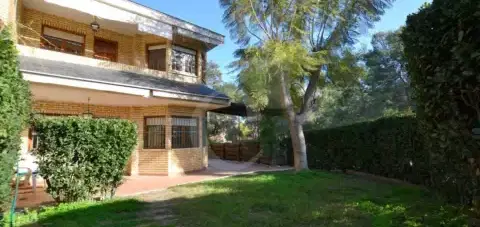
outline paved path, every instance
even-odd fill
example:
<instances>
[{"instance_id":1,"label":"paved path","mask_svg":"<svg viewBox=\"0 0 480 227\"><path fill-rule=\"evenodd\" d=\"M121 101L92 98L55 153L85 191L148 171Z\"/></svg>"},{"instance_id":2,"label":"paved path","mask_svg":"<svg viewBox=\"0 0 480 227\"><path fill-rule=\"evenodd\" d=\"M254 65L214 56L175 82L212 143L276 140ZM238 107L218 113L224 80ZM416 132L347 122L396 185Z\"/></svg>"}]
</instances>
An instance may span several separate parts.
<instances>
[{"instance_id":1,"label":"paved path","mask_svg":"<svg viewBox=\"0 0 480 227\"><path fill-rule=\"evenodd\" d=\"M236 175L253 173L258 172L283 171L292 169L292 167L279 166L275 167L254 163L228 161L216 159L211 159L209 162L209 166L207 170L178 176L142 176L126 177L125 183L119 187L116 194L121 197L143 194L151 192L164 190L170 187L185 184L213 180Z\"/></svg>"},{"instance_id":2,"label":"paved path","mask_svg":"<svg viewBox=\"0 0 480 227\"><path fill-rule=\"evenodd\" d=\"M216 159L210 159L208 170L177 176L127 176L124 183L117 190L116 196L120 197L133 196L164 190L170 187L184 184L200 182L228 177L230 176L260 172L280 171L291 170L293 167L278 166L274 167L255 163L228 161ZM31 188L24 188L20 191L17 203L17 208L37 207L41 205L53 204L53 199L45 191L40 183L40 186L33 195Z\"/></svg>"}]
</instances>

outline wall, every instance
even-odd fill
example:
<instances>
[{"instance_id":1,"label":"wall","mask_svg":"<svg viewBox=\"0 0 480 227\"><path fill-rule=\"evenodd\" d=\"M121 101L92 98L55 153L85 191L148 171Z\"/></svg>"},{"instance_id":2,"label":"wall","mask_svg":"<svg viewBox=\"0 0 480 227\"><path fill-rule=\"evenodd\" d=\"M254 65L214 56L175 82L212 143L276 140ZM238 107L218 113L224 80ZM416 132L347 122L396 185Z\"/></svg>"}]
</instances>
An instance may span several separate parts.
<instances>
[{"instance_id":1,"label":"wall","mask_svg":"<svg viewBox=\"0 0 480 227\"><path fill-rule=\"evenodd\" d=\"M95 117L116 118L129 119L136 123L138 128L138 143L136 148L131 157L127 170L128 174L135 175L175 175L206 168L208 164L208 156L202 142L203 127L201 123L199 128L200 148L180 149L171 149L171 127L167 127L171 124L171 116L195 116L200 117L199 122L203 122L201 118L204 114L204 110L193 108L177 106L164 106L130 107L90 105L78 103L67 103L40 101L35 101L33 107L34 111L38 113L48 114L71 115L78 115L89 111ZM147 116L167 116L166 139L166 149L143 149L143 144L144 118ZM22 135L23 144L21 153L30 160L31 158L26 156L28 147L28 129Z\"/></svg>"},{"instance_id":2,"label":"wall","mask_svg":"<svg viewBox=\"0 0 480 227\"><path fill-rule=\"evenodd\" d=\"M172 40L168 40L162 37L146 34L142 34L128 35L119 33L105 29L101 29L95 33L91 30L90 25L81 23L68 19L44 13L36 10L23 7L19 7L17 11L21 12L19 18L20 25L18 40L19 44L39 48L40 46L40 39L42 32L42 26L45 25L81 35L85 35L85 57L92 58L94 53L94 38L97 37L118 42L118 54L117 59L119 63L144 69L144 72L158 76L163 75L147 69L148 65L146 60L147 54L147 45L156 44L163 44L167 45L167 72L171 71L171 65L170 58L172 42L190 48L197 50L197 76L192 80L181 79L182 81L198 83L201 82L201 74L203 73L202 64L203 60L201 56L205 51L205 47L201 42L186 38L177 36ZM130 69L129 67L120 67L121 70ZM116 69L118 64L112 64ZM176 76L185 76L180 74ZM171 72L177 74L179 73Z\"/></svg>"}]
</instances>

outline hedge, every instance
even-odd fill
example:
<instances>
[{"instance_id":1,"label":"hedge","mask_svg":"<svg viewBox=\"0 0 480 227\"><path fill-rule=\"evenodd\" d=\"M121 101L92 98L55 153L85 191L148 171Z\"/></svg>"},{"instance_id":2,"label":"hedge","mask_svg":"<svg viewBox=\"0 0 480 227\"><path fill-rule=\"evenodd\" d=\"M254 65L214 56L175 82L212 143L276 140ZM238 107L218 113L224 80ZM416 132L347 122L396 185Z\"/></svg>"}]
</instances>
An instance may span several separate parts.
<instances>
[{"instance_id":1,"label":"hedge","mask_svg":"<svg viewBox=\"0 0 480 227\"><path fill-rule=\"evenodd\" d=\"M434 0L431 4L424 7L419 12L408 17L406 26L402 35L414 97L417 104L417 115L423 140L425 145L424 149L430 153L432 178L431 186L443 192L450 198L466 204L471 204L476 196L479 207L480 171L480 140L475 140L472 129L480 127L480 43L478 39L480 32L478 24L480 17L478 0Z\"/></svg>"},{"instance_id":2,"label":"hedge","mask_svg":"<svg viewBox=\"0 0 480 227\"><path fill-rule=\"evenodd\" d=\"M337 170L354 170L407 181L418 184L422 184L428 181L428 159L427 154L417 148L420 141L416 141L416 121L414 116L404 116L402 117L392 117L335 128L311 131L306 131L305 135L307 146L309 167L314 169Z\"/></svg>"},{"instance_id":3,"label":"hedge","mask_svg":"<svg viewBox=\"0 0 480 227\"><path fill-rule=\"evenodd\" d=\"M55 200L68 202L89 199L97 195L104 196L108 194L113 196L117 187L121 184L126 165L131 154L137 143L137 132L135 124L127 120L111 119L95 119L79 117L41 117L35 120L34 126L39 136L39 143L36 152L40 174L47 182L47 191Z\"/></svg>"},{"instance_id":4,"label":"hedge","mask_svg":"<svg viewBox=\"0 0 480 227\"><path fill-rule=\"evenodd\" d=\"M20 149L20 135L26 126L30 115L30 95L27 82L23 80L18 68L17 52L8 27L3 27L0 23L0 212L9 206L8 205L11 200L11 188L10 183L14 174L14 168L18 158L18 152Z\"/></svg>"}]
</instances>

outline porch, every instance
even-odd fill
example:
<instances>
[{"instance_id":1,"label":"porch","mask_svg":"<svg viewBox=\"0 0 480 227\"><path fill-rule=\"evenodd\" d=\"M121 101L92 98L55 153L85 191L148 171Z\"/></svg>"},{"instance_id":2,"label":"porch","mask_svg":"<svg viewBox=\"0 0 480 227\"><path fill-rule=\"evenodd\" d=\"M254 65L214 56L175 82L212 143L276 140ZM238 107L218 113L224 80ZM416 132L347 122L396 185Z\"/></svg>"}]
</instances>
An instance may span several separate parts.
<instances>
[{"instance_id":1,"label":"porch","mask_svg":"<svg viewBox=\"0 0 480 227\"><path fill-rule=\"evenodd\" d=\"M119 187L116 194L116 197L123 197L134 196L147 193L164 190L171 187L179 185L214 180L236 175L256 173L257 172L284 171L293 169L292 167L286 166L271 166L255 163L230 161L215 159L210 159L208 167L206 170L181 175L171 176L126 176L124 184ZM49 194L45 192L45 187L40 181L34 194L33 189L30 187L23 186L19 192L17 203L17 208L35 208L41 206L54 204L55 203Z\"/></svg>"}]
</instances>

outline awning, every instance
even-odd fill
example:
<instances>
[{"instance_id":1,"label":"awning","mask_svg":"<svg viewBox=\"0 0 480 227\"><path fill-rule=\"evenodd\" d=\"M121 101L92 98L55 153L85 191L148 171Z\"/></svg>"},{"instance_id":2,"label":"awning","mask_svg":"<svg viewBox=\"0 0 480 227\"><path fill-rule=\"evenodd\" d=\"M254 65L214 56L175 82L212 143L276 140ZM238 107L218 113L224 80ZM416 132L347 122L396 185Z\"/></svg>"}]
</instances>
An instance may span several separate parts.
<instances>
[{"instance_id":1,"label":"awning","mask_svg":"<svg viewBox=\"0 0 480 227\"><path fill-rule=\"evenodd\" d=\"M259 114L267 114L273 116L279 116L283 115L283 110L281 109L267 108L263 110L260 112L256 112L243 103L237 103L231 102L229 106L211 110L208 112L213 112L215 113L231 115L245 117L255 116Z\"/></svg>"}]
</instances>

